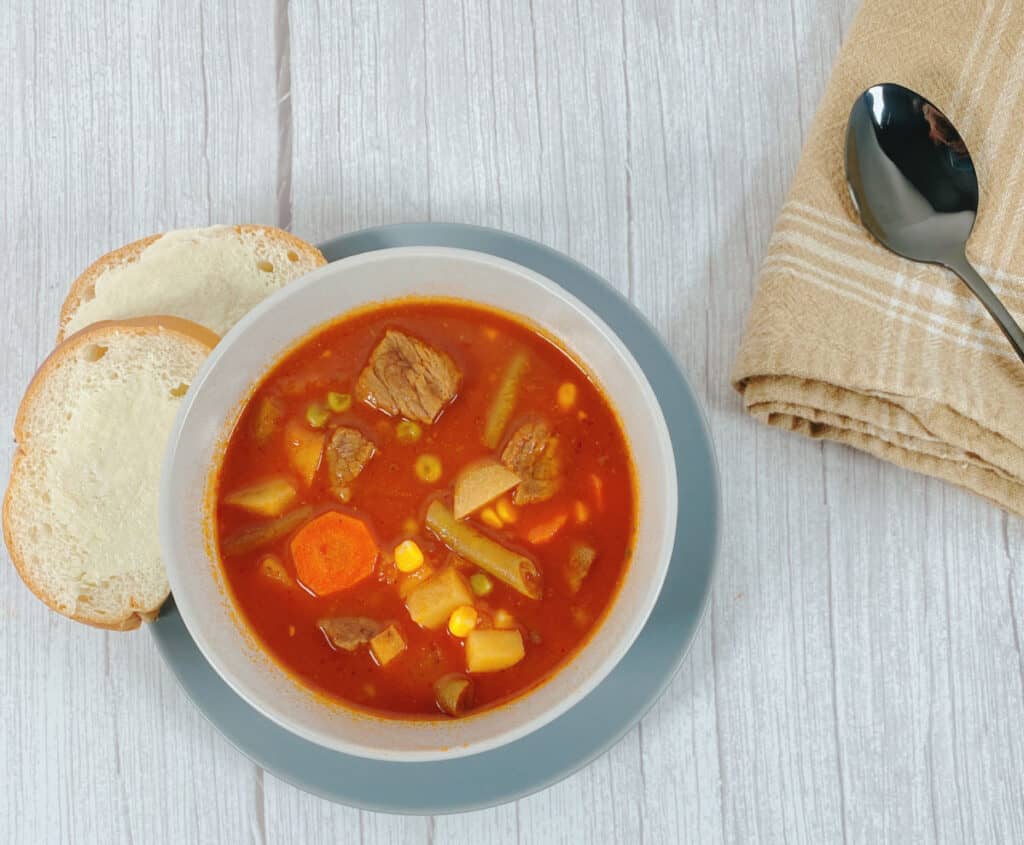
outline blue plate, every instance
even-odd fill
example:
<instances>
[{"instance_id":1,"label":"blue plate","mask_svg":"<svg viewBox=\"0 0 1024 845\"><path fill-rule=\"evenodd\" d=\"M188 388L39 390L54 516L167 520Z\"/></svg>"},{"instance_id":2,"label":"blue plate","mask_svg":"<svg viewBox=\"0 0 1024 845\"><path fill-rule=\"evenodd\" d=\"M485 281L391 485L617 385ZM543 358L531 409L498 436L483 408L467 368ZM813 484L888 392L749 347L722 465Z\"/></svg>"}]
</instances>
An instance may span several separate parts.
<instances>
[{"instance_id":1,"label":"blue plate","mask_svg":"<svg viewBox=\"0 0 1024 845\"><path fill-rule=\"evenodd\" d=\"M699 403L668 349L644 317L603 279L566 256L537 243L499 231L464 225L425 223L372 228L333 239L320 247L329 261L383 248L420 245L456 247L489 253L523 265L551 279L586 303L618 334L642 367L658 398L668 424L676 458L680 508L672 562L656 607L637 641L609 677L569 712L535 733L499 749L451 761L408 763L373 761L329 750L294 736L250 707L222 681L202 656L170 600L151 629L161 653L192 700L233 745L267 771L300 788L333 801L381 812L429 814L469 811L511 801L547 787L577 771L615 744L658 699L676 672L703 617L709 595L719 536L719 489L712 444Z\"/></svg>"}]
</instances>

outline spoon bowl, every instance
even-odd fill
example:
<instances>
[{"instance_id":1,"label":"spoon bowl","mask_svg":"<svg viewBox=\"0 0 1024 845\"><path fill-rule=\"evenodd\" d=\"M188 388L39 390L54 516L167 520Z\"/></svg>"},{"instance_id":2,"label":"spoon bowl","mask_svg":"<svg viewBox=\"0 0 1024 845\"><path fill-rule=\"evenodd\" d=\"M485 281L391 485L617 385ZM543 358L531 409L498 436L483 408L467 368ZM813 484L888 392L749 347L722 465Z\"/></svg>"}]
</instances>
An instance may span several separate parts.
<instances>
[{"instance_id":1,"label":"spoon bowl","mask_svg":"<svg viewBox=\"0 0 1024 845\"><path fill-rule=\"evenodd\" d=\"M846 175L852 198L866 228L883 246L908 259L945 266L961 277L993 317L1017 353L1024 361L1024 333L966 257L966 246L977 215L979 192L977 175L967 147L957 130L940 110L921 95L901 85L888 83L873 86L860 95L852 107L846 133Z\"/></svg>"}]
</instances>

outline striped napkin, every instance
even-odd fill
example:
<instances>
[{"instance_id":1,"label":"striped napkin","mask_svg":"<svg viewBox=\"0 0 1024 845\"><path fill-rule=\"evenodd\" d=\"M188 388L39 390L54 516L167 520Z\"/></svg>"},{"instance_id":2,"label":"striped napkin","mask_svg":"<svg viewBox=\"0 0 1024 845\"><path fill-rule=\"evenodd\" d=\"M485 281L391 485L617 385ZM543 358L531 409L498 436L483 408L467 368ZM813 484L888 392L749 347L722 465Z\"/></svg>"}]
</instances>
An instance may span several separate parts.
<instances>
[{"instance_id":1,"label":"striped napkin","mask_svg":"<svg viewBox=\"0 0 1024 845\"><path fill-rule=\"evenodd\" d=\"M968 256L1017 320L1024 322L1024 5L1018 0L903 0L866 0L849 32L811 131L789 195L774 231L732 377L748 411L760 421L811 436L848 444L900 465L959 484L1013 512L1024 514L1024 367L987 313L957 278L941 268L904 261L875 243L860 225L846 188L843 156L846 120L855 98L870 85L885 81L901 83L920 92L945 112L964 137L977 168L982 201Z\"/></svg>"}]
</instances>

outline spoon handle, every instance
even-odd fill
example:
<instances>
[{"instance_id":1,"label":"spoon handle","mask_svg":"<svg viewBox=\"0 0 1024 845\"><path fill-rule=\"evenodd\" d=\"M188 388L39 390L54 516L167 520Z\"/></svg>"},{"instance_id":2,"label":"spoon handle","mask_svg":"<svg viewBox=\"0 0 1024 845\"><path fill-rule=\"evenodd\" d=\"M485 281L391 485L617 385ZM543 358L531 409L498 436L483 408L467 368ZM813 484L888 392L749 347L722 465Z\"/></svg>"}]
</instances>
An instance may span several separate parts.
<instances>
[{"instance_id":1,"label":"spoon handle","mask_svg":"<svg viewBox=\"0 0 1024 845\"><path fill-rule=\"evenodd\" d=\"M986 282L978 273L964 255L957 255L946 262L946 266L960 277L981 302L998 325L1020 358L1024 361L1024 332Z\"/></svg>"}]
</instances>

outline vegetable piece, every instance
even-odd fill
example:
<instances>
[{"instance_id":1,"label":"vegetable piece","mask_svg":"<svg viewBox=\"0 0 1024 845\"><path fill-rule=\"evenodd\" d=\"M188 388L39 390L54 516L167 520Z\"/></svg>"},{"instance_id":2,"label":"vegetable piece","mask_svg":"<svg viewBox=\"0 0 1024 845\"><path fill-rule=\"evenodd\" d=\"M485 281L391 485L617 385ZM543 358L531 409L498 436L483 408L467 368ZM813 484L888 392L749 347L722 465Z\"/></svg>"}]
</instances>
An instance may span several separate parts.
<instances>
[{"instance_id":1,"label":"vegetable piece","mask_svg":"<svg viewBox=\"0 0 1024 845\"><path fill-rule=\"evenodd\" d=\"M302 506L270 522L266 522L247 528L228 538L222 544L222 553L229 556L246 553L283 537L307 520L312 513L312 506Z\"/></svg>"},{"instance_id":2,"label":"vegetable piece","mask_svg":"<svg viewBox=\"0 0 1024 845\"><path fill-rule=\"evenodd\" d=\"M423 454L418 457L415 462L414 468L417 478L425 483L431 484L436 482L441 478L442 472L442 465L439 457L432 454Z\"/></svg>"},{"instance_id":3,"label":"vegetable piece","mask_svg":"<svg viewBox=\"0 0 1024 845\"><path fill-rule=\"evenodd\" d=\"M542 596L542 582L541 573L530 559L507 549L479 532L468 524L455 520L453 514L442 502L436 500L429 506L426 517L426 524L429 530L450 549L529 598L538 599Z\"/></svg>"},{"instance_id":4,"label":"vegetable piece","mask_svg":"<svg viewBox=\"0 0 1024 845\"><path fill-rule=\"evenodd\" d=\"M483 509L480 514L481 521L488 526L492 528L499 529L503 527L503 523L501 519L493 508L488 507Z\"/></svg>"},{"instance_id":5,"label":"vegetable piece","mask_svg":"<svg viewBox=\"0 0 1024 845\"><path fill-rule=\"evenodd\" d=\"M302 527L292 540L290 546L298 579L316 595L325 595L347 589L372 574L378 555L378 550L367 526L361 519L334 511L328 511L315 518Z\"/></svg>"},{"instance_id":6,"label":"vegetable piece","mask_svg":"<svg viewBox=\"0 0 1024 845\"><path fill-rule=\"evenodd\" d=\"M567 513L561 512L541 522L534 525L527 531L526 538L532 545L540 545L550 542L566 524L568 517Z\"/></svg>"},{"instance_id":7,"label":"vegetable piece","mask_svg":"<svg viewBox=\"0 0 1024 845\"><path fill-rule=\"evenodd\" d=\"M493 624L496 629L509 629L517 627L514 617L507 611L503 609L498 609L493 616Z\"/></svg>"},{"instance_id":8,"label":"vegetable piece","mask_svg":"<svg viewBox=\"0 0 1024 845\"><path fill-rule=\"evenodd\" d=\"M520 382L528 366L529 358L525 352L521 351L514 355L507 366L489 410L484 427L483 442L489 449L495 449L500 441L506 426L514 410Z\"/></svg>"},{"instance_id":9,"label":"vegetable piece","mask_svg":"<svg viewBox=\"0 0 1024 845\"><path fill-rule=\"evenodd\" d=\"M429 565L425 564L415 571L404 576L398 583L398 595L404 600L409 594L414 589L431 578L436 574L436 570Z\"/></svg>"},{"instance_id":10,"label":"vegetable piece","mask_svg":"<svg viewBox=\"0 0 1024 845\"><path fill-rule=\"evenodd\" d=\"M475 573L469 578L471 588L475 595L482 597L489 595L493 589L493 582L485 573Z\"/></svg>"},{"instance_id":11,"label":"vegetable piece","mask_svg":"<svg viewBox=\"0 0 1024 845\"><path fill-rule=\"evenodd\" d=\"M324 433L312 432L296 420L291 420L285 426L284 433L289 463L295 471L307 485L311 484L321 463L326 439Z\"/></svg>"},{"instance_id":12,"label":"vegetable piece","mask_svg":"<svg viewBox=\"0 0 1024 845\"><path fill-rule=\"evenodd\" d=\"M331 491L339 501L345 504L351 501L353 493L351 487L347 485L342 485L337 487L332 487Z\"/></svg>"},{"instance_id":13,"label":"vegetable piece","mask_svg":"<svg viewBox=\"0 0 1024 845\"><path fill-rule=\"evenodd\" d=\"M406 641L396 626L391 624L370 640L370 650L378 665L385 666L407 649Z\"/></svg>"},{"instance_id":14,"label":"vegetable piece","mask_svg":"<svg viewBox=\"0 0 1024 845\"><path fill-rule=\"evenodd\" d=\"M445 626L452 612L459 606L472 604L473 596L463 576L453 568L449 567L415 588L406 597L405 604L411 618L420 626L433 630L437 630Z\"/></svg>"},{"instance_id":15,"label":"vegetable piece","mask_svg":"<svg viewBox=\"0 0 1024 845\"><path fill-rule=\"evenodd\" d=\"M520 478L495 459L486 458L467 465L456 476L454 488L454 513L457 520L488 504L520 483Z\"/></svg>"},{"instance_id":16,"label":"vegetable piece","mask_svg":"<svg viewBox=\"0 0 1024 845\"><path fill-rule=\"evenodd\" d=\"M265 445L278 428L284 416L285 410L283 403L279 399L272 397L262 397L253 421L253 436L259 445Z\"/></svg>"},{"instance_id":17,"label":"vegetable piece","mask_svg":"<svg viewBox=\"0 0 1024 845\"><path fill-rule=\"evenodd\" d=\"M327 395L327 403L330 410L336 413L342 413L350 409L352 404L352 398L350 394L331 391Z\"/></svg>"},{"instance_id":18,"label":"vegetable piece","mask_svg":"<svg viewBox=\"0 0 1024 845\"><path fill-rule=\"evenodd\" d=\"M589 518L589 509L585 503L580 500L576 500L573 505L573 513L574 519L577 524L583 524L587 522Z\"/></svg>"},{"instance_id":19,"label":"vegetable piece","mask_svg":"<svg viewBox=\"0 0 1024 845\"><path fill-rule=\"evenodd\" d=\"M498 516L502 522L512 524L516 522L518 518L518 514L517 510L506 498L502 498L498 502L495 507Z\"/></svg>"},{"instance_id":20,"label":"vegetable piece","mask_svg":"<svg viewBox=\"0 0 1024 845\"><path fill-rule=\"evenodd\" d=\"M259 570L263 576L285 587L291 588L296 586L294 581L286 569L281 561L276 555L268 554L261 559L259 565Z\"/></svg>"},{"instance_id":21,"label":"vegetable piece","mask_svg":"<svg viewBox=\"0 0 1024 845\"><path fill-rule=\"evenodd\" d=\"M235 506L259 515L272 517L281 515L296 498L295 488L286 479L274 478L236 491L224 497L225 504Z\"/></svg>"},{"instance_id":22,"label":"vegetable piece","mask_svg":"<svg viewBox=\"0 0 1024 845\"><path fill-rule=\"evenodd\" d=\"M403 573L410 573L420 568L424 562L424 556L422 551L418 545L412 540L405 540L396 547L394 551L394 555L395 563L399 571Z\"/></svg>"},{"instance_id":23,"label":"vegetable piece","mask_svg":"<svg viewBox=\"0 0 1024 845\"><path fill-rule=\"evenodd\" d=\"M418 422L407 420L402 420L396 426L396 437L399 442L406 445L417 442L421 438L422 432L422 428Z\"/></svg>"},{"instance_id":24,"label":"vegetable piece","mask_svg":"<svg viewBox=\"0 0 1024 845\"><path fill-rule=\"evenodd\" d=\"M367 643L381 631L382 625L374 619L363 617L342 616L320 619L318 622L319 628L333 648L353 652L360 646Z\"/></svg>"},{"instance_id":25,"label":"vegetable piece","mask_svg":"<svg viewBox=\"0 0 1024 845\"><path fill-rule=\"evenodd\" d=\"M325 426L329 418L329 412L324 406L317 402L312 402L307 408L305 416L308 424L314 428L321 428Z\"/></svg>"},{"instance_id":26,"label":"vegetable piece","mask_svg":"<svg viewBox=\"0 0 1024 845\"><path fill-rule=\"evenodd\" d=\"M437 680L434 685L435 696L438 707L444 712L452 716L460 716L473 705L473 688L471 680L463 675L457 674L448 674Z\"/></svg>"},{"instance_id":27,"label":"vegetable piece","mask_svg":"<svg viewBox=\"0 0 1024 845\"><path fill-rule=\"evenodd\" d=\"M577 394L577 389L576 385L570 382L565 382L558 387L557 396L557 405L564 411L570 410L576 402Z\"/></svg>"},{"instance_id":28,"label":"vegetable piece","mask_svg":"<svg viewBox=\"0 0 1024 845\"><path fill-rule=\"evenodd\" d=\"M470 605L464 605L456 608L451 614L448 621L448 630L452 635L463 639L471 631L475 629L478 621L478 615L476 609Z\"/></svg>"},{"instance_id":29,"label":"vegetable piece","mask_svg":"<svg viewBox=\"0 0 1024 845\"><path fill-rule=\"evenodd\" d=\"M525 655L525 649L520 631L516 629L509 630L493 629L478 629L470 632L466 638L465 647L466 663L468 671L475 673L491 672L504 670L518 663Z\"/></svg>"},{"instance_id":30,"label":"vegetable piece","mask_svg":"<svg viewBox=\"0 0 1024 845\"><path fill-rule=\"evenodd\" d=\"M567 572L567 578L572 593L578 592L596 557L596 552L591 546L584 544L575 544L571 550Z\"/></svg>"}]
</instances>

